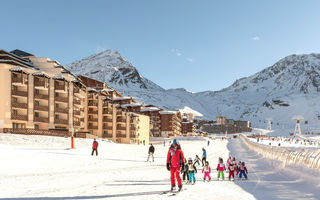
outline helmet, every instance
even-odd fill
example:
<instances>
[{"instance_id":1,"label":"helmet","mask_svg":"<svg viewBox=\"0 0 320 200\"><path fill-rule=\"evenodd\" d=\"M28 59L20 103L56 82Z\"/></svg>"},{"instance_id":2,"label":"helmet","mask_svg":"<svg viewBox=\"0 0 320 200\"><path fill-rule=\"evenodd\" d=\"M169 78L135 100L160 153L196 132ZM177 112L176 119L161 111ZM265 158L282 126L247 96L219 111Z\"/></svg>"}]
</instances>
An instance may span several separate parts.
<instances>
[{"instance_id":1,"label":"helmet","mask_svg":"<svg viewBox=\"0 0 320 200\"><path fill-rule=\"evenodd\" d=\"M245 166L245 162L242 162L242 165Z\"/></svg>"},{"instance_id":2,"label":"helmet","mask_svg":"<svg viewBox=\"0 0 320 200\"><path fill-rule=\"evenodd\" d=\"M178 144L177 140L175 138L173 141L173 144Z\"/></svg>"}]
</instances>

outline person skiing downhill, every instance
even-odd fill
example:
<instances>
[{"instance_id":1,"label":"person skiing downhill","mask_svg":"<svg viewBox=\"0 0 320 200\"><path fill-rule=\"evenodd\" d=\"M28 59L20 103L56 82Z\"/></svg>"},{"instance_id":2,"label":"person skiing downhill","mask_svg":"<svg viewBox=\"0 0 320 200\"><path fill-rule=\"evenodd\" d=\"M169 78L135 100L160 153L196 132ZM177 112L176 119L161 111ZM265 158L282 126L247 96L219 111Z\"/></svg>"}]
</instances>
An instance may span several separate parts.
<instances>
[{"instance_id":1,"label":"person skiing downhill","mask_svg":"<svg viewBox=\"0 0 320 200\"><path fill-rule=\"evenodd\" d=\"M206 151L203 147L202 149L203 153L202 158L202 166L204 166L206 161L207 155Z\"/></svg>"},{"instance_id":2,"label":"person skiing downhill","mask_svg":"<svg viewBox=\"0 0 320 200\"><path fill-rule=\"evenodd\" d=\"M196 183L195 173L197 173L197 170L194 163L192 162L192 158L189 158L188 161L188 171L189 179L189 183L194 184Z\"/></svg>"},{"instance_id":3,"label":"person skiing downhill","mask_svg":"<svg viewBox=\"0 0 320 200\"><path fill-rule=\"evenodd\" d=\"M175 191L176 186L175 188L176 178L177 180L179 189L177 190L180 191L182 190L182 183L180 175L180 170L184 171L184 159L185 161L184 155L181 149L181 148L176 139L174 139L172 144L169 149L167 156L167 163L166 163L168 171L170 171L171 179L171 191Z\"/></svg>"},{"instance_id":4,"label":"person skiing downhill","mask_svg":"<svg viewBox=\"0 0 320 200\"><path fill-rule=\"evenodd\" d=\"M242 178L242 174L245 178L246 179L247 179L247 175L248 171L245 165L245 162L242 162L239 167L240 172L239 177L241 180Z\"/></svg>"},{"instance_id":5,"label":"person skiing downhill","mask_svg":"<svg viewBox=\"0 0 320 200\"><path fill-rule=\"evenodd\" d=\"M147 162L148 162L150 157L152 157L152 162L154 162L154 155L153 155L155 151L155 149L153 145L154 144L151 144L148 151L148 155Z\"/></svg>"},{"instance_id":6,"label":"person skiing downhill","mask_svg":"<svg viewBox=\"0 0 320 200\"><path fill-rule=\"evenodd\" d=\"M206 179L207 177L209 182L211 179L210 175L211 171L211 169L209 165L209 163L207 160L206 163L204 167L203 168L202 173L204 173L204 180L203 181L207 180Z\"/></svg>"},{"instance_id":7,"label":"person skiing downhill","mask_svg":"<svg viewBox=\"0 0 320 200\"><path fill-rule=\"evenodd\" d=\"M200 165L201 160L197 154L194 160L194 164L198 163L196 164Z\"/></svg>"}]
</instances>

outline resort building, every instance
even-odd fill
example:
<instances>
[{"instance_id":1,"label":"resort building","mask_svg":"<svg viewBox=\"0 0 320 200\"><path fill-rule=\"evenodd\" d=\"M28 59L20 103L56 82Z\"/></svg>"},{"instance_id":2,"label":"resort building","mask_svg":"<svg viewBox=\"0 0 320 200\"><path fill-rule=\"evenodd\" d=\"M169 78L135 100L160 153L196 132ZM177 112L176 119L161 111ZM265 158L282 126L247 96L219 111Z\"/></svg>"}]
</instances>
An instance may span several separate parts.
<instances>
[{"instance_id":1,"label":"resort building","mask_svg":"<svg viewBox=\"0 0 320 200\"><path fill-rule=\"evenodd\" d=\"M161 136L164 137L174 137L181 136L181 122L182 118L181 117L181 113L178 111L160 111L159 114L160 114L161 124Z\"/></svg>"},{"instance_id":2,"label":"resort building","mask_svg":"<svg viewBox=\"0 0 320 200\"><path fill-rule=\"evenodd\" d=\"M150 117L150 136L155 137L161 137L161 119L160 114L159 112L163 110L155 106L151 105L148 105L142 108L141 107L140 113L144 115L146 115Z\"/></svg>"}]
</instances>

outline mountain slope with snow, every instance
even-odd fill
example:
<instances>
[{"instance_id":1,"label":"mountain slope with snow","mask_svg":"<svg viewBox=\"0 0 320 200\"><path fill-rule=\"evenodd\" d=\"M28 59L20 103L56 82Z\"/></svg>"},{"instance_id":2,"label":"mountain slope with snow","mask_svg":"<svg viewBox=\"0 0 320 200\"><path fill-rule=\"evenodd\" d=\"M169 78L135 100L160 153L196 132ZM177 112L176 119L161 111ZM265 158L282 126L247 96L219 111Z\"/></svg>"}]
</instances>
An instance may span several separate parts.
<instances>
[{"instance_id":1,"label":"mountain slope with snow","mask_svg":"<svg viewBox=\"0 0 320 200\"><path fill-rule=\"evenodd\" d=\"M292 127L294 124L291 119L293 115L303 115L311 127L315 126L319 126L320 106L320 54L312 54L292 55L284 58L273 65L251 76L237 80L230 86L219 91L209 91L194 93L188 91L182 88L166 90L140 75L137 70L131 63L127 61L116 51L108 50L72 63L67 66L72 72L90 77L105 82L109 85L125 95L129 95L135 97L138 101L159 106L165 109L180 109L186 106L203 114L204 118L213 119L218 115L224 115L229 118L253 121L253 126L266 128L266 125L264 121L267 116L273 118L274 125L278 128Z\"/></svg>"}]
</instances>

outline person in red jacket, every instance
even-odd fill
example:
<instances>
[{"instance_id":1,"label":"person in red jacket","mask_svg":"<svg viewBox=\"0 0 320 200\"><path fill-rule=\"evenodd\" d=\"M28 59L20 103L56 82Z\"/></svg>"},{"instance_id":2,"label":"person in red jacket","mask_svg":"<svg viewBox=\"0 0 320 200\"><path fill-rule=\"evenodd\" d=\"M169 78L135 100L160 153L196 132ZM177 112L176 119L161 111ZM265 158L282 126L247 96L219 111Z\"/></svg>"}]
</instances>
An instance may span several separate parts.
<instances>
[{"instance_id":1,"label":"person in red jacket","mask_svg":"<svg viewBox=\"0 0 320 200\"><path fill-rule=\"evenodd\" d=\"M94 139L92 147L92 157L95 151L96 152L96 156L98 156L98 149L97 151L98 147L98 141L97 143L96 139Z\"/></svg>"},{"instance_id":2,"label":"person in red jacket","mask_svg":"<svg viewBox=\"0 0 320 200\"><path fill-rule=\"evenodd\" d=\"M180 145L178 145L176 138L175 140L174 138L173 143L169 149L167 156L167 168L170 172L171 176L171 191L173 191L175 190L175 186L176 180L174 179L177 179L179 190L177 191L181 191L182 187L182 183L180 175L180 170L183 170L184 168L184 161L185 159L182 151Z\"/></svg>"}]
</instances>

